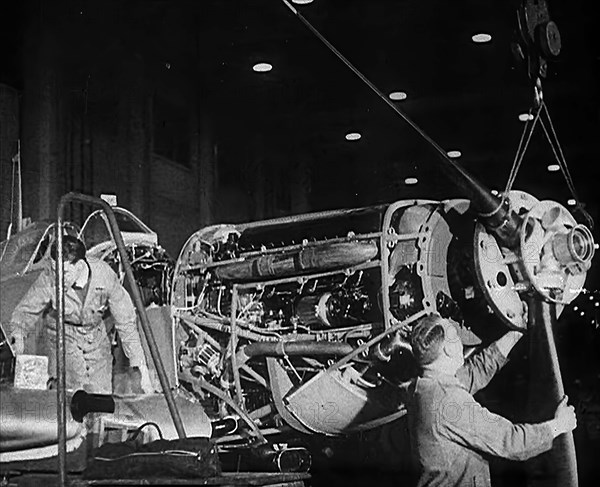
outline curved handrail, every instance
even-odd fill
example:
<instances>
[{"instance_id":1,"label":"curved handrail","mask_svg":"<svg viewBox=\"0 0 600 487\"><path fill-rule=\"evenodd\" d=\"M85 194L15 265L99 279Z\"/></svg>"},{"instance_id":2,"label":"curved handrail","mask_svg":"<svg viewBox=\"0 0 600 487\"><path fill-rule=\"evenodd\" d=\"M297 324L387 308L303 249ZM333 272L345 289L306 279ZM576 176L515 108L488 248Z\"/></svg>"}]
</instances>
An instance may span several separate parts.
<instances>
[{"instance_id":1,"label":"curved handrail","mask_svg":"<svg viewBox=\"0 0 600 487\"><path fill-rule=\"evenodd\" d=\"M126 277L130 285L133 302L139 314L142 328L147 341L148 345L173 422L179 438L185 438L185 432L181 418L175 402L150 324L139 288L137 284L113 210L109 204L102 199L74 192L70 192L61 197L58 207L56 243L57 241L56 303L58 316L57 337L57 394L58 406L57 410L59 475L60 485L66 485L67 481L66 472L66 411L65 334L64 305L64 277L63 246L63 217L67 203L77 201L99 206L104 210L114 237L115 243L123 265Z\"/></svg>"}]
</instances>

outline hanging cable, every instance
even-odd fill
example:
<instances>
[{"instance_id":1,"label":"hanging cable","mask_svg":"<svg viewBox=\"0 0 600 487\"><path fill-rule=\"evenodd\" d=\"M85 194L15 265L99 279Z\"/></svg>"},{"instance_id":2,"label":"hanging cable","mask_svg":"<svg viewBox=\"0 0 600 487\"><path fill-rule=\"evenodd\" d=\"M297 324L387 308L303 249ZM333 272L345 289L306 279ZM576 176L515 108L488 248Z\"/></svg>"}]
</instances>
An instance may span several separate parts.
<instances>
[{"instance_id":1,"label":"hanging cable","mask_svg":"<svg viewBox=\"0 0 600 487\"><path fill-rule=\"evenodd\" d=\"M540 118L541 110L541 105L535 111L535 115L531 124L530 119L533 110L529 109L528 116L515 156L503 195L503 200L507 198L509 193L511 190L517 175L530 142L535 126Z\"/></svg>"},{"instance_id":2,"label":"hanging cable","mask_svg":"<svg viewBox=\"0 0 600 487\"><path fill-rule=\"evenodd\" d=\"M572 178L570 174L560 147L558 141L553 139L550 134L547 127L542 119L541 125L545 135L550 144L553 153L556 161L558 162L559 166L564 177L570 192L573 197L578 201L579 201L576 191L573 184ZM552 123L549 119L549 125L553 131Z\"/></svg>"},{"instance_id":3,"label":"hanging cable","mask_svg":"<svg viewBox=\"0 0 600 487\"><path fill-rule=\"evenodd\" d=\"M548 123L552 132L552 141L550 138L547 131L545 126L543 124L544 131L551 145L553 140L557 148L557 152L555 152L555 156L559 162L562 171L566 181L573 196L578 200L573 180L570 174L566 159L564 155L552 122L547 106L544 106L546 116L548 120ZM560 155L560 160L557 153Z\"/></svg>"},{"instance_id":4,"label":"hanging cable","mask_svg":"<svg viewBox=\"0 0 600 487\"><path fill-rule=\"evenodd\" d=\"M550 145L556 161L557 161L563 175L569 191L576 202L575 208L580 212L587 222L589 227L593 230L593 220L590 214L585 210L578 197L571 174L551 119L548 108L544 101L541 86L538 79L534 88L534 108L530 109L528 113L528 118L521 137L502 198L503 203L508 197L520 168L538 120ZM530 124L532 113L534 111L533 123Z\"/></svg>"},{"instance_id":5,"label":"hanging cable","mask_svg":"<svg viewBox=\"0 0 600 487\"><path fill-rule=\"evenodd\" d=\"M542 118L541 123L545 135L550 145L556 160L558 163L571 195L575 200L576 204L575 207L586 220L591 230L594 226L593 217L586 211L577 194L572 176L571 176L566 159L563 152L551 119L547 106L543 104L544 113L547 119L551 132L550 134Z\"/></svg>"}]
</instances>

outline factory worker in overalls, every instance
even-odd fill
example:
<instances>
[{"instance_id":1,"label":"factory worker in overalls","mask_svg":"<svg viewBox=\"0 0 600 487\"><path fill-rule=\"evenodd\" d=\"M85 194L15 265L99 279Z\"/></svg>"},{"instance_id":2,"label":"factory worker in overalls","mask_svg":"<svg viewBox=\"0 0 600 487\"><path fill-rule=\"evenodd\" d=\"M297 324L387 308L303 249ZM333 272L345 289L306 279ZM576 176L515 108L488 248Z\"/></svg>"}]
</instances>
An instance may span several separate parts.
<instances>
[{"instance_id":1,"label":"factory worker in overalls","mask_svg":"<svg viewBox=\"0 0 600 487\"><path fill-rule=\"evenodd\" d=\"M111 329L113 321L131 367L139 369L142 390L147 393L153 392L136 322L136 313L130 297L109 265L99 259L85 258L85 245L73 236L63 236L65 299L64 309L65 315L66 386L70 390L84 389L89 392L110 394L112 390L112 370ZM41 274L16 307L11 317L10 338L15 354L24 353L25 339L41 316L45 314L45 323L48 340L49 376L57 377L56 365L57 317L55 297L56 242L51 250L51 265ZM107 320L108 311L115 320Z\"/></svg>"}]
</instances>

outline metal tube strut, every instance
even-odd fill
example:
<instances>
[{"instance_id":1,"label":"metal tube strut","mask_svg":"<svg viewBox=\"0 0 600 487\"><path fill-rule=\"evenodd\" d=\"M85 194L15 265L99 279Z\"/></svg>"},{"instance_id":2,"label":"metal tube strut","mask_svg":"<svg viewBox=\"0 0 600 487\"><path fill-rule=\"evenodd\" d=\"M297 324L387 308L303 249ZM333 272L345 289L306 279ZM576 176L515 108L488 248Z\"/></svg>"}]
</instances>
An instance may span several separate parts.
<instances>
[{"instance_id":1,"label":"metal tube strut","mask_svg":"<svg viewBox=\"0 0 600 487\"><path fill-rule=\"evenodd\" d=\"M61 198L58 206L57 229L57 254L56 297L58 320L57 346L56 350L57 356L58 443L59 477L62 486L66 484L66 387L65 354L64 290L64 268L62 243L63 239L63 218L67 203L77 201L99 206L104 210L128 281L131 289L132 299L139 315L141 324L173 422L179 438L185 438L185 430L172 392L169 386L168 378L148 319L139 288L135 279L131 265L127 255L125 245L112 208L102 199L74 192L70 192Z\"/></svg>"},{"instance_id":2,"label":"metal tube strut","mask_svg":"<svg viewBox=\"0 0 600 487\"><path fill-rule=\"evenodd\" d=\"M55 281L56 297L56 304L58 317L57 332L56 361L57 359L57 417L58 441L59 485L63 486L67 485L66 452L66 399L65 334L64 307L64 277L63 244L63 223L62 218L64 210L64 203L62 199L59 204L56 230L57 256Z\"/></svg>"}]
</instances>

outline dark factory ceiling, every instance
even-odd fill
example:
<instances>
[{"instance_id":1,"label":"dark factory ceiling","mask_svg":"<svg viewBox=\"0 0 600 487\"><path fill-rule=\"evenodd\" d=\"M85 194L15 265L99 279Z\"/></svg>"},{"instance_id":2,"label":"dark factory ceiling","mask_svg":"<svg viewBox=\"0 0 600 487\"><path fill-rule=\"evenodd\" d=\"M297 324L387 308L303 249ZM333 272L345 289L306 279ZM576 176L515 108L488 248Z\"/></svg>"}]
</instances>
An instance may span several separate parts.
<instances>
[{"instance_id":1,"label":"dark factory ceiling","mask_svg":"<svg viewBox=\"0 0 600 487\"><path fill-rule=\"evenodd\" d=\"M281 0L155 0L122 2L67 1L68 18L55 19L72 35L73 63L85 55L97 71L108 68L125 45L142 52L147 72L160 79L187 77L197 84L211 106L221 156L233 171L238 160L251 157L286 167L300 157L309 163L315 184L329 197L322 199L321 207L357 206L409 197L440 198L460 195L441 173L436 151L344 64ZM533 91L525 63L512 53L514 42L518 40L517 9L521 2L502 0L315 0L307 4L289 3L386 96L393 91L406 92L406 100L393 102L444 150L460 150L459 163L493 189L504 190L525 124L517 118L532 107ZM559 27L563 47L557 58L549 61L547 77L543 81L543 94L581 199L597 217L595 183L599 178L597 140L600 133L600 55L591 0L549 0L550 17ZM541 199L554 198L565 203L570 196L560 171L550 173L546 167L556 161L540 127L534 133L514 186L532 193ZM21 35L3 14L3 50ZM256 73L251 68L260 61L272 64L272 71ZM471 37L481 32L492 35L488 43L474 43ZM347 141L344 136L352 131L362 134L359 140ZM418 184L407 186L404 181L410 177L418 178ZM1 81L11 82L10 74Z\"/></svg>"}]
</instances>

